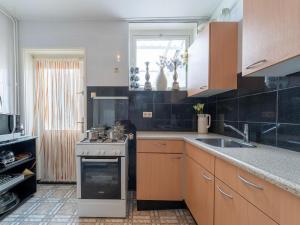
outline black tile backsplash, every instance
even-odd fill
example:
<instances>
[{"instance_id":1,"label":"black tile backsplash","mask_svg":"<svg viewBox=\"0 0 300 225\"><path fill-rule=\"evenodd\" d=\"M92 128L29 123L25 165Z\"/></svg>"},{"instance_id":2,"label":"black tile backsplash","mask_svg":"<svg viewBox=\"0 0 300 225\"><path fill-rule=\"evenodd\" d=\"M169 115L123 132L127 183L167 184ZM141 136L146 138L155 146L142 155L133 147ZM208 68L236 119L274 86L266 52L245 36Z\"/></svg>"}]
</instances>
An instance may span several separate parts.
<instances>
[{"instance_id":1,"label":"black tile backsplash","mask_svg":"<svg viewBox=\"0 0 300 225\"><path fill-rule=\"evenodd\" d=\"M91 97L91 93L94 92L96 93L96 96L128 96L128 87L124 87L106 86L101 87L97 86L88 86L87 89L87 128L90 129L93 125L93 101ZM128 109L123 109L122 112L127 113L128 113ZM122 116L119 117L122 118Z\"/></svg>"},{"instance_id":2,"label":"black tile backsplash","mask_svg":"<svg viewBox=\"0 0 300 225\"><path fill-rule=\"evenodd\" d=\"M207 100L203 98L187 98L187 91L157 91L153 92L135 91L130 91L129 94L129 116L130 120L134 123L139 131L197 131L197 126L196 115L193 109L193 104L200 102L204 102ZM152 112L152 118L143 118L143 113L144 111Z\"/></svg>"},{"instance_id":3,"label":"black tile backsplash","mask_svg":"<svg viewBox=\"0 0 300 225\"><path fill-rule=\"evenodd\" d=\"M247 121L247 123L249 127L249 137L252 141L263 144L276 146L276 124L274 123L248 123ZM239 128L242 132L246 123L242 122L239 122Z\"/></svg>"},{"instance_id":4,"label":"black tile backsplash","mask_svg":"<svg viewBox=\"0 0 300 225\"><path fill-rule=\"evenodd\" d=\"M233 126L237 127L242 131L245 123L249 124L250 140L259 143L286 148L296 151L300 151L300 72L286 76L278 78L270 77L242 77L239 73L238 78L238 89L206 98L187 98L187 91L158 91L154 92L134 91L128 91L128 87L88 87L87 90L88 99L87 103L88 107L88 127L91 122L92 116L91 111L92 101L90 97L90 92L95 91L98 95L129 96L129 119L135 126L138 131L197 131L197 117L192 107L196 102L206 103L205 112L211 114L212 118L211 132L241 138L238 134L228 128L224 128L224 122ZM153 112L153 118L143 118L143 112Z\"/></svg>"},{"instance_id":5,"label":"black tile backsplash","mask_svg":"<svg viewBox=\"0 0 300 225\"><path fill-rule=\"evenodd\" d=\"M279 78L269 77L242 77L239 73L238 78L238 89L207 98L206 111L212 115L212 125L209 132L219 133L223 135L242 138L235 133L224 127L224 122L239 128L242 132L245 123L249 124L250 140L259 143L290 149L296 151L300 151L300 72Z\"/></svg>"},{"instance_id":6,"label":"black tile backsplash","mask_svg":"<svg viewBox=\"0 0 300 225\"><path fill-rule=\"evenodd\" d=\"M276 121L276 111L277 93L273 91L273 92L264 93L237 98L236 99L239 103L239 112L238 119L239 121L252 122L268 122L275 123Z\"/></svg>"},{"instance_id":7,"label":"black tile backsplash","mask_svg":"<svg viewBox=\"0 0 300 225\"><path fill-rule=\"evenodd\" d=\"M235 97L234 99L230 99L218 101L218 103L216 109L216 116L217 120L236 121L238 120L238 101Z\"/></svg>"},{"instance_id":8,"label":"black tile backsplash","mask_svg":"<svg viewBox=\"0 0 300 225\"><path fill-rule=\"evenodd\" d=\"M279 147L291 149L300 152L300 125L281 124L280 124L278 128L278 132L277 136L278 140L277 139L277 144Z\"/></svg>"},{"instance_id":9,"label":"black tile backsplash","mask_svg":"<svg viewBox=\"0 0 300 225\"><path fill-rule=\"evenodd\" d=\"M300 124L300 87L294 87L296 88L292 88L281 90L278 93L278 122L281 123L293 123Z\"/></svg>"}]
</instances>

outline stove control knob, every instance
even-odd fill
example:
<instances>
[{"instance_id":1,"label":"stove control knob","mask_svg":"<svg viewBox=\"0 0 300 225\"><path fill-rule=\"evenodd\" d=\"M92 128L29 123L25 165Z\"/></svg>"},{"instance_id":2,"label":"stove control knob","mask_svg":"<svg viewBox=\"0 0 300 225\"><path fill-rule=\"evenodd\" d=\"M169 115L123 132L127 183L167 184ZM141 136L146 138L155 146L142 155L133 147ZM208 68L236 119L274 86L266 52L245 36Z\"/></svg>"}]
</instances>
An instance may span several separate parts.
<instances>
[{"instance_id":1,"label":"stove control knob","mask_svg":"<svg viewBox=\"0 0 300 225\"><path fill-rule=\"evenodd\" d=\"M101 151L99 151L101 150L97 151L97 155L101 155Z\"/></svg>"},{"instance_id":2,"label":"stove control knob","mask_svg":"<svg viewBox=\"0 0 300 225\"><path fill-rule=\"evenodd\" d=\"M106 155L106 152L104 151L103 150L102 155Z\"/></svg>"}]
</instances>

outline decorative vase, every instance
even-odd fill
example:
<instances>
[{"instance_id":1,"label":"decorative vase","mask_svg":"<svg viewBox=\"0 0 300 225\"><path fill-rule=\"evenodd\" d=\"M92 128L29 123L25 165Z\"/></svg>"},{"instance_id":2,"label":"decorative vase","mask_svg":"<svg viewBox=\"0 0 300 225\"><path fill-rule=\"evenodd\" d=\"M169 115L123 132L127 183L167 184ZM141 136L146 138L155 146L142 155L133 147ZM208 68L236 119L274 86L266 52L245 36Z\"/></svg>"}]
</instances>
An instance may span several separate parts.
<instances>
[{"instance_id":1,"label":"decorative vase","mask_svg":"<svg viewBox=\"0 0 300 225\"><path fill-rule=\"evenodd\" d=\"M179 84L177 80L178 78L177 68L177 64L178 63L174 62L174 72L173 79L172 90L179 90Z\"/></svg>"},{"instance_id":2,"label":"decorative vase","mask_svg":"<svg viewBox=\"0 0 300 225\"><path fill-rule=\"evenodd\" d=\"M158 76L157 79L156 84L157 90L162 91L167 90L167 79L164 72L164 68L162 67L160 67L160 71Z\"/></svg>"},{"instance_id":3,"label":"decorative vase","mask_svg":"<svg viewBox=\"0 0 300 225\"><path fill-rule=\"evenodd\" d=\"M211 124L211 116L208 114L198 114L198 133L201 134L207 134L208 132L208 128L210 128Z\"/></svg>"},{"instance_id":4,"label":"decorative vase","mask_svg":"<svg viewBox=\"0 0 300 225\"><path fill-rule=\"evenodd\" d=\"M153 90L152 89L151 82L148 80L150 80L149 67L149 62L145 62L146 68L145 80L146 80L144 87L144 90L149 91Z\"/></svg>"}]
</instances>

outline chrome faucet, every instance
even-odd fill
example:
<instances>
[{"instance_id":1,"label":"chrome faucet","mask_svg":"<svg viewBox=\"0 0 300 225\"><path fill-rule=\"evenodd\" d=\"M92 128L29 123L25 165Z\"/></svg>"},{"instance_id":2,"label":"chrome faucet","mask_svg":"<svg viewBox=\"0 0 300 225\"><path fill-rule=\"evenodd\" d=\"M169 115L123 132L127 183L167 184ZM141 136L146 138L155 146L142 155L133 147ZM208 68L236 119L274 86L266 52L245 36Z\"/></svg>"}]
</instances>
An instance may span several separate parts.
<instances>
[{"instance_id":1,"label":"chrome faucet","mask_svg":"<svg viewBox=\"0 0 300 225\"><path fill-rule=\"evenodd\" d=\"M232 126L225 123L224 122L224 127L232 129L234 131L242 136L244 141L248 143L249 143L249 128L248 124L244 124L244 132L242 132L238 129Z\"/></svg>"}]
</instances>

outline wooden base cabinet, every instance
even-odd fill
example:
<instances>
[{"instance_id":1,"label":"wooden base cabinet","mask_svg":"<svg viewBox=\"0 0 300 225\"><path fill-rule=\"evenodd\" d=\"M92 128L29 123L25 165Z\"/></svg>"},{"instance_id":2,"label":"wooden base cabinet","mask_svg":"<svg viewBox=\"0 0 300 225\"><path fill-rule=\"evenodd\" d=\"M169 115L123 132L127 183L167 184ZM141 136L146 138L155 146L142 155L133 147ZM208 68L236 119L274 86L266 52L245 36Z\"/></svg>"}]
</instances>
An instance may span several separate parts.
<instances>
[{"instance_id":1,"label":"wooden base cabinet","mask_svg":"<svg viewBox=\"0 0 300 225\"><path fill-rule=\"evenodd\" d=\"M243 198L222 182L216 178L215 185L215 225L279 225L271 219L250 203Z\"/></svg>"},{"instance_id":2,"label":"wooden base cabinet","mask_svg":"<svg viewBox=\"0 0 300 225\"><path fill-rule=\"evenodd\" d=\"M198 224L213 225L214 203L214 176L204 169L192 159L189 157L185 158L186 165L185 163L186 173L186 188L185 201L194 218Z\"/></svg>"},{"instance_id":3,"label":"wooden base cabinet","mask_svg":"<svg viewBox=\"0 0 300 225\"><path fill-rule=\"evenodd\" d=\"M183 154L172 154L150 153L137 153L137 200L151 200L174 201L179 201L183 200L181 188Z\"/></svg>"}]
</instances>

